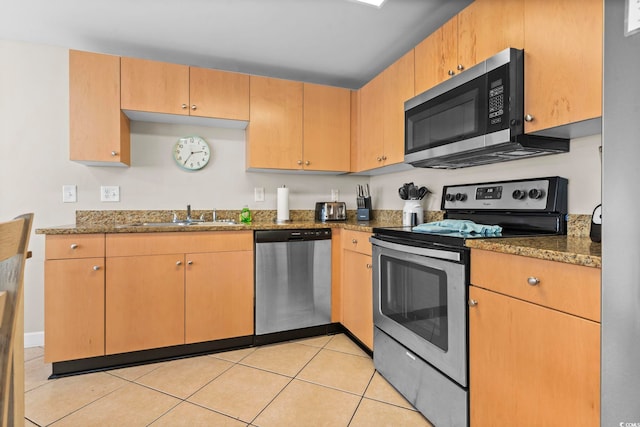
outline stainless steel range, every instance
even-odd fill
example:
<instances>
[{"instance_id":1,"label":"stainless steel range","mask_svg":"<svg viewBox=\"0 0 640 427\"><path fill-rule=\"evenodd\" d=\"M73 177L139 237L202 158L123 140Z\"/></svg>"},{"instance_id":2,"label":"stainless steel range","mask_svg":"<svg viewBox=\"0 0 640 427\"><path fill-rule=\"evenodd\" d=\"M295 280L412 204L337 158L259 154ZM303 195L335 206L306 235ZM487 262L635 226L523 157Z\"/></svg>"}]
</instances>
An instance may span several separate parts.
<instances>
[{"instance_id":1,"label":"stainless steel range","mask_svg":"<svg viewBox=\"0 0 640 427\"><path fill-rule=\"evenodd\" d=\"M371 240L373 247L374 335L374 362L376 369L428 419L437 426L467 426L469 422L468 373L468 295L470 260L469 250L465 245L466 239L566 234L567 194L567 180L558 176L532 179L449 186L444 187L441 207L447 220L470 220L477 224L502 226L501 232L489 234L448 231L439 233L420 231L420 227L374 228Z\"/></svg>"}]
</instances>

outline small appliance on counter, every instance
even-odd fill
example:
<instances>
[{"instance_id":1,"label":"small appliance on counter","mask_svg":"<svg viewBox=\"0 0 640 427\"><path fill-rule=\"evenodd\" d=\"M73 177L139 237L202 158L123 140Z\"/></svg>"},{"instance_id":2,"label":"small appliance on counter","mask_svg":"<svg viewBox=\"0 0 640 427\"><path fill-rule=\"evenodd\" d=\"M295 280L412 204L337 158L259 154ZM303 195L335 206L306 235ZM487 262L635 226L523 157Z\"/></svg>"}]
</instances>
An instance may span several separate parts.
<instances>
[{"instance_id":1,"label":"small appliance on counter","mask_svg":"<svg viewBox=\"0 0 640 427\"><path fill-rule=\"evenodd\" d=\"M347 216L346 213L346 206L345 202L317 202L315 205L315 219L322 222L333 221L346 221Z\"/></svg>"},{"instance_id":2,"label":"small appliance on counter","mask_svg":"<svg viewBox=\"0 0 640 427\"><path fill-rule=\"evenodd\" d=\"M357 221L368 221L373 219L372 214L372 204L370 192L368 183L363 186L361 185L357 185Z\"/></svg>"},{"instance_id":3,"label":"small appliance on counter","mask_svg":"<svg viewBox=\"0 0 640 427\"><path fill-rule=\"evenodd\" d=\"M406 183L401 187L399 189L399 195L401 199L405 200L403 211L402 220L403 226L415 226L424 222L424 211L421 200L431 192L425 186L418 187L412 182L410 183Z\"/></svg>"}]
</instances>

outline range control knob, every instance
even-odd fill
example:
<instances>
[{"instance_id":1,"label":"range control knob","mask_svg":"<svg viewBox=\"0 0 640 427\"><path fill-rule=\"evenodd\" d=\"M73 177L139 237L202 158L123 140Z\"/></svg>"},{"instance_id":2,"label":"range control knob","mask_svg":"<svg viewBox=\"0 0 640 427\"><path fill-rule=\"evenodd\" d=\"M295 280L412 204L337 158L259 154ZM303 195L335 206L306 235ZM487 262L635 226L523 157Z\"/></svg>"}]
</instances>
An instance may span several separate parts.
<instances>
[{"instance_id":1,"label":"range control knob","mask_svg":"<svg viewBox=\"0 0 640 427\"><path fill-rule=\"evenodd\" d=\"M544 196L544 192L543 190L535 189L531 189L528 194L528 196L532 199L540 199Z\"/></svg>"},{"instance_id":2,"label":"range control knob","mask_svg":"<svg viewBox=\"0 0 640 427\"><path fill-rule=\"evenodd\" d=\"M526 196L526 191L521 190L517 189L518 190L514 190L512 194L513 199L520 200L524 199Z\"/></svg>"},{"instance_id":3,"label":"range control knob","mask_svg":"<svg viewBox=\"0 0 640 427\"><path fill-rule=\"evenodd\" d=\"M450 193L447 193L445 196L445 200L451 202L455 200L455 195Z\"/></svg>"},{"instance_id":4,"label":"range control knob","mask_svg":"<svg viewBox=\"0 0 640 427\"><path fill-rule=\"evenodd\" d=\"M466 194L462 193L456 193L455 196L455 200L458 201L465 201L467 198Z\"/></svg>"}]
</instances>

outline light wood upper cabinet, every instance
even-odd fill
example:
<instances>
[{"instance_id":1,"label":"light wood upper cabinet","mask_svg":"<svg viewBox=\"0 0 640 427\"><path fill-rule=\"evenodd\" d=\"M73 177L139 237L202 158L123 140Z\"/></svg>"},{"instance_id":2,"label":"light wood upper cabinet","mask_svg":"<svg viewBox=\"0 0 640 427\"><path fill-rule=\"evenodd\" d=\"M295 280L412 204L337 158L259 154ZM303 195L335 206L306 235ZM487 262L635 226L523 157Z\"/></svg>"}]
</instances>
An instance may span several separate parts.
<instances>
[{"instance_id":1,"label":"light wood upper cabinet","mask_svg":"<svg viewBox=\"0 0 640 427\"><path fill-rule=\"evenodd\" d=\"M302 122L303 84L299 82L256 76L250 76L250 122L247 128L247 168L299 169L302 164Z\"/></svg>"},{"instance_id":2,"label":"light wood upper cabinet","mask_svg":"<svg viewBox=\"0 0 640 427\"><path fill-rule=\"evenodd\" d=\"M251 87L250 96L251 112L250 121L247 131L247 167L257 169L275 169L329 171L348 171L350 164L350 90L258 76L251 76Z\"/></svg>"},{"instance_id":3,"label":"light wood upper cabinet","mask_svg":"<svg viewBox=\"0 0 640 427\"><path fill-rule=\"evenodd\" d=\"M249 112L249 75L240 74L176 64L132 58L122 57L122 90L121 109L126 110L239 120L248 120Z\"/></svg>"},{"instance_id":4,"label":"light wood upper cabinet","mask_svg":"<svg viewBox=\"0 0 640 427\"><path fill-rule=\"evenodd\" d=\"M185 65L174 64L134 58L122 57L121 61L122 67L122 86L121 109L126 110L166 113L170 114L189 115L189 67Z\"/></svg>"},{"instance_id":5,"label":"light wood upper cabinet","mask_svg":"<svg viewBox=\"0 0 640 427\"><path fill-rule=\"evenodd\" d=\"M453 76L458 74L506 48L510 47L522 49L524 34L523 24L524 0L476 0L416 46L415 94L419 94Z\"/></svg>"},{"instance_id":6,"label":"light wood upper cabinet","mask_svg":"<svg viewBox=\"0 0 640 427\"><path fill-rule=\"evenodd\" d=\"M404 160L404 102L412 97L414 93L414 51L412 50L391 65L358 91L358 102L359 115L357 119L358 130L354 153L351 155L356 158L352 163L352 171L358 172L400 163Z\"/></svg>"},{"instance_id":7,"label":"light wood upper cabinet","mask_svg":"<svg viewBox=\"0 0 640 427\"><path fill-rule=\"evenodd\" d=\"M415 94L419 94L454 75L457 71L458 33L458 17L454 16L415 47Z\"/></svg>"},{"instance_id":8,"label":"light wood upper cabinet","mask_svg":"<svg viewBox=\"0 0 640 427\"><path fill-rule=\"evenodd\" d=\"M576 423L588 426L598 426L600 417L600 269L472 249L471 256L471 286L469 290L469 356L471 425L519 425L523 420L532 425L560 425Z\"/></svg>"},{"instance_id":9,"label":"light wood upper cabinet","mask_svg":"<svg viewBox=\"0 0 640 427\"><path fill-rule=\"evenodd\" d=\"M302 152L303 168L308 170L346 172L350 170L350 91L347 89L307 83L303 84L303 148Z\"/></svg>"},{"instance_id":10,"label":"light wood upper cabinet","mask_svg":"<svg viewBox=\"0 0 640 427\"><path fill-rule=\"evenodd\" d=\"M525 131L529 133L598 117L602 115L602 68L603 0L597 0L550 2L543 0L525 0L524 24L525 28L525 115L531 115L533 120L525 123Z\"/></svg>"},{"instance_id":11,"label":"light wood upper cabinet","mask_svg":"<svg viewBox=\"0 0 640 427\"><path fill-rule=\"evenodd\" d=\"M130 136L129 119L120 111L120 57L70 50L69 55L69 88L70 160L88 164L117 164L125 166L130 165Z\"/></svg>"}]
</instances>

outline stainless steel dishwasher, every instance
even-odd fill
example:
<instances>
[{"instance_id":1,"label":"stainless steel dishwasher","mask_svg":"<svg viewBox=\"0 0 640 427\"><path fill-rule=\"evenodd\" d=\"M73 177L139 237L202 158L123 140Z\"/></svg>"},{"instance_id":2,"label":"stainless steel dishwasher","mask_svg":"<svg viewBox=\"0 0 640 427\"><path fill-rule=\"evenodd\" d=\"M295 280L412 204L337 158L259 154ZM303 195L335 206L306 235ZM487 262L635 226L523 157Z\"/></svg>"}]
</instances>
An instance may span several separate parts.
<instances>
[{"instance_id":1,"label":"stainless steel dishwasher","mask_svg":"<svg viewBox=\"0 0 640 427\"><path fill-rule=\"evenodd\" d=\"M255 336L315 326L331 324L331 229L309 229L307 230L271 230L255 232Z\"/></svg>"}]
</instances>

